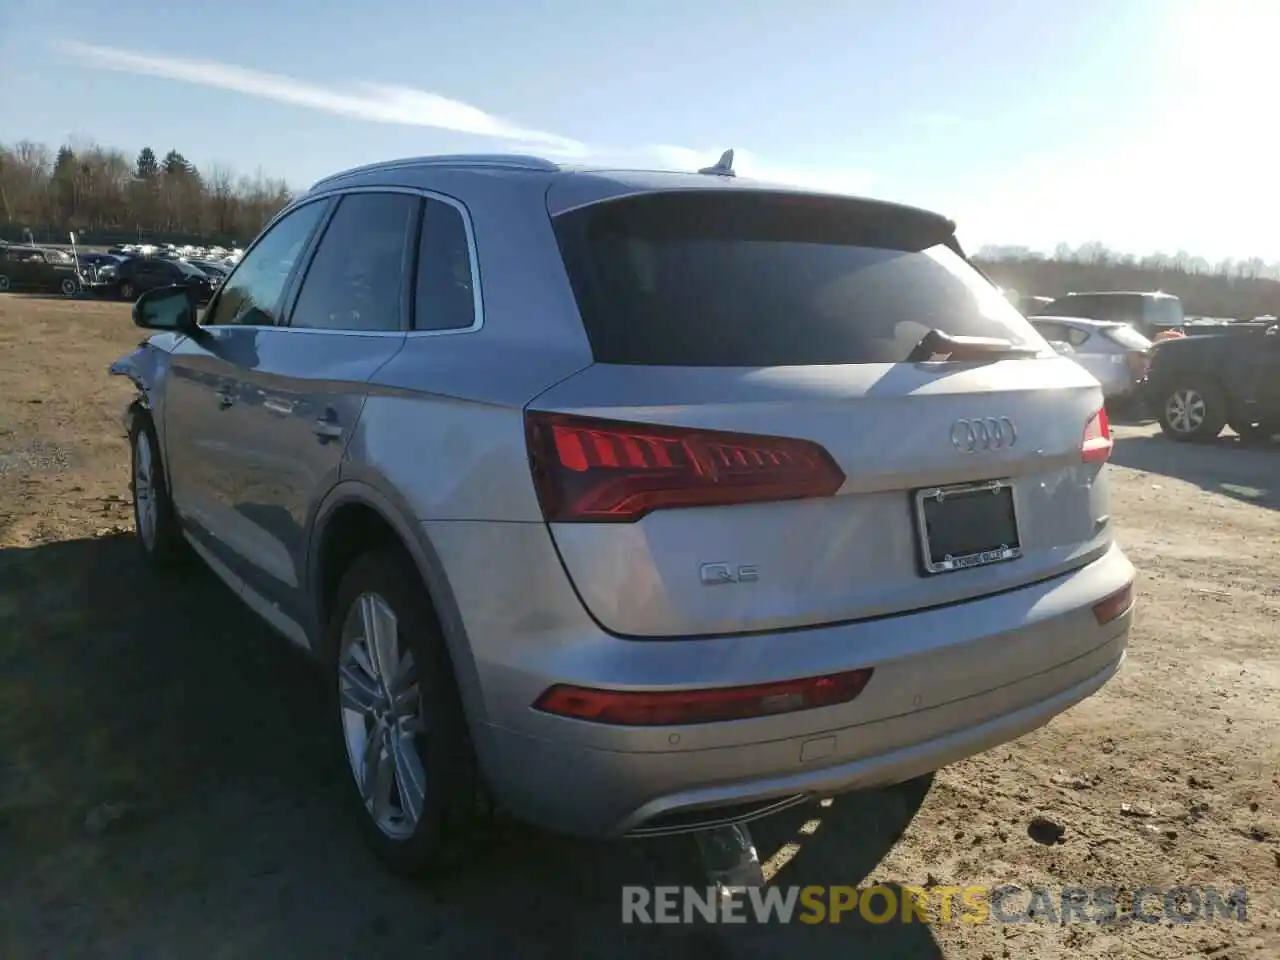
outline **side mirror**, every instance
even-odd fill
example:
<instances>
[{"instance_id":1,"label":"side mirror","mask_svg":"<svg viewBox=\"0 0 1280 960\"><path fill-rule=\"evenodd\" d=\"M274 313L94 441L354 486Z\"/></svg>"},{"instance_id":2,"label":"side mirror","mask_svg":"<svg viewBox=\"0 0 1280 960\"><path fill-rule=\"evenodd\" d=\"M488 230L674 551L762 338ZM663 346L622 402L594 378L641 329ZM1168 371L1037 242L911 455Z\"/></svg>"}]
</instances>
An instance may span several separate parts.
<instances>
[{"instance_id":1,"label":"side mirror","mask_svg":"<svg viewBox=\"0 0 1280 960\"><path fill-rule=\"evenodd\" d=\"M1073 347L1070 343L1063 341L1048 341L1058 354L1065 356L1073 355L1075 351Z\"/></svg>"},{"instance_id":2,"label":"side mirror","mask_svg":"<svg viewBox=\"0 0 1280 960\"><path fill-rule=\"evenodd\" d=\"M196 320L197 303L194 292L187 287L175 285L150 289L143 293L134 304L132 314L135 325L145 329L161 331L177 331L196 338L202 334Z\"/></svg>"}]
</instances>

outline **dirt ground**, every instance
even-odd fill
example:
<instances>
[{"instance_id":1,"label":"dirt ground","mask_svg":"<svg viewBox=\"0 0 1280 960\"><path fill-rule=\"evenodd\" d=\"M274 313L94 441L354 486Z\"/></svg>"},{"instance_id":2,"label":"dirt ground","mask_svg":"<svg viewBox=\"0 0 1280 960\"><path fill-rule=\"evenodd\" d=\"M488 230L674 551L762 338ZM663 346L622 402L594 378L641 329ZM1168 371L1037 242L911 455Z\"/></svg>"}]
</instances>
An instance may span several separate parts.
<instances>
[{"instance_id":1,"label":"dirt ground","mask_svg":"<svg viewBox=\"0 0 1280 960\"><path fill-rule=\"evenodd\" d=\"M1247 922L1072 924L870 924L848 915L839 926L622 926L622 884L702 883L692 840L588 844L503 826L478 847L469 869L428 886L409 886L386 876L365 852L339 801L340 763L327 749L316 679L205 571L157 582L134 561L127 484L127 450L117 418L132 389L104 368L140 338L123 305L0 295L0 920L2 957L666 957L1089 958L1280 957L1280 449L1243 450L1232 437L1204 449L1171 445L1149 425L1122 426L1110 471L1120 539L1140 572L1140 609L1126 668L1106 689L1031 736L939 772L927 794L896 790L837 798L830 806L785 814L754 828L762 857L774 857L778 884L1117 886L1124 898L1146 885L1203 884L1248 891ZM1061 844L1041 845L1027 828L1040 815L1066 828Z\"/></svg>"}]
</instances>

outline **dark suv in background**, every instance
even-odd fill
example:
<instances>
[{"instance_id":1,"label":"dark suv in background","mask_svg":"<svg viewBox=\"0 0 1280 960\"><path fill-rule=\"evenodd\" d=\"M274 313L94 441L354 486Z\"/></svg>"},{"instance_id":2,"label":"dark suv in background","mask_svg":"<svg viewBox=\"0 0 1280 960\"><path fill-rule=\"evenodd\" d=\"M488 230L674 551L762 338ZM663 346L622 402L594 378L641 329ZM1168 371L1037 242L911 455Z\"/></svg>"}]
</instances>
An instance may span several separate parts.
<instances>
[{"instance_id":1,"label":"dark suv in background","mask_svg":"<svg viewBox=\"0 0 1280 960\"><path fill-rule=\"evenodd\" d=\"M183 261L156 257L137 256L126 259L114 267L105 267L98 271L97 284L99 288L114 292L122 299L131 301L147 290L169 286L184 286L193 291L198 302L208 301L222 278L214 278L204 271Z\"/></svg>"},{"instance_id":2,"label":"dark suv in background","mask_svg":"<svg viewBox=\"0 0 1280 960\"><path fill-rule=\"evenodd\" d=\"M1212 441L1229 425L1245 442L1265 442L1280 431L1280 326L1263 324L1235 324L1236 331L1175 339L1161 343L1153 350L1146 388L1146 399L1167 437L1184 441Z\"/></svg>"}]
</instances>

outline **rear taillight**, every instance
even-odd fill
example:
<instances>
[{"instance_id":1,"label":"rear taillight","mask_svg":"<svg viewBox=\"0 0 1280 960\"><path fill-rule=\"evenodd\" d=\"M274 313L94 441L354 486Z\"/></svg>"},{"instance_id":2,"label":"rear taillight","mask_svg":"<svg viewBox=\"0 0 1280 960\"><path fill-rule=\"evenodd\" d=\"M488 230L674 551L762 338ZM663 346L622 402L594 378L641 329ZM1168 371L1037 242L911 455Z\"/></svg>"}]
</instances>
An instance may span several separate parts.
<instances>
[{"instance_id":1,"label":"rear taillight","mask_svg":"<svg viewBox=\"0 0 1280 960\"><path fill-rule=\"evenodd\" d=\"M868 668L832 675L749 686L677 691L618 691L557 685L546 690L534 704L534 708L547 713L591 722L629 726L665 726L727 721L774 715L846 703L857 697L867 684L874 670Z\"/></svg>"},{"instance_id":2,"label":"rear taillight","mask_svg":"<svg viewBox=\"0 0 1280 960\"><path fill-rule=\"evenodd\" d=\"M632 522L655 510L681 507L712 506L830 496L841 487L846 477L822 446L804 440L639 424L530 411L525 422L534 481L545 518L555 522Z\"/></svg>"},{"instance_id":3,"label":"rear taillight","mask_svg":"<svg viewBox=\"0 0 1280 960\"><path fill-rule=\"evenodd\" d=\"M1082 444L1082 458L1084 462L1089 463L1105 462L1109 458L1113 445L1108 417L1104 407L1090 418L1085 427Z\"/></svg>"}]
</instances>

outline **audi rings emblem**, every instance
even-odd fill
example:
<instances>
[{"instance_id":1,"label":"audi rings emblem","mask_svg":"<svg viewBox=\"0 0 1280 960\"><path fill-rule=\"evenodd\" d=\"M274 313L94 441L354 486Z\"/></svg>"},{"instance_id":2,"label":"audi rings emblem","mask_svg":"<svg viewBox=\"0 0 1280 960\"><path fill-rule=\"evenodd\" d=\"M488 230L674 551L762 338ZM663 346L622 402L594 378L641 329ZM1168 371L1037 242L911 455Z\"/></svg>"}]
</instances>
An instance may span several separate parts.
<instances>
[{"instance_id":1,"label":"audi rings emblem","mask_svg":"<svg viewBox=\"0 0 1280 960\"><path fill-rule=\"evenodd\" d=\"M957 419L951 427L950 440L954 448L961 453L973 453L977 451L990 451L1010 448L1017 443L1017 429L1011 418L1007 416L972 419Z\"/></svg>"}]
</instances>

